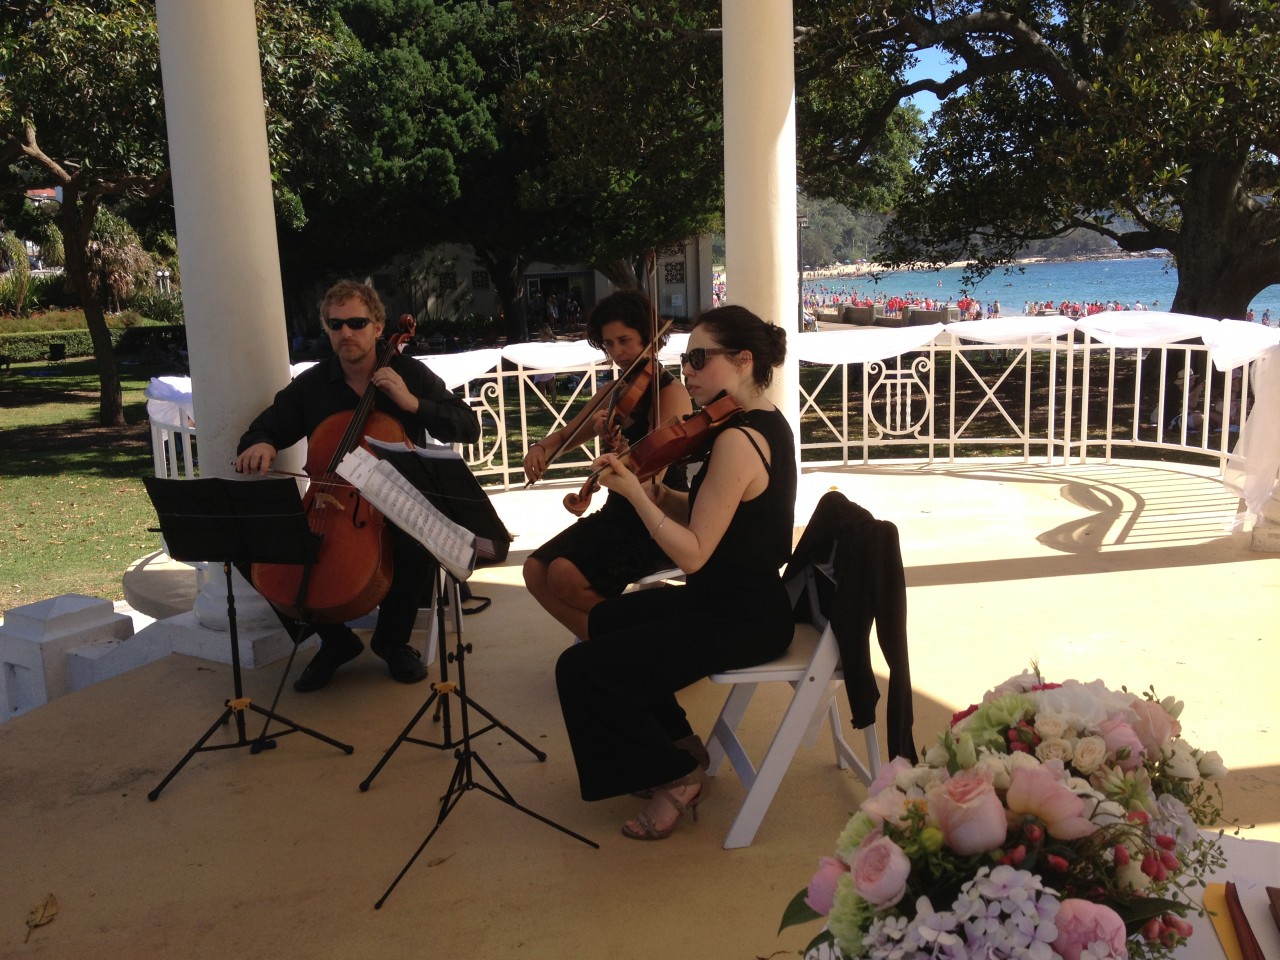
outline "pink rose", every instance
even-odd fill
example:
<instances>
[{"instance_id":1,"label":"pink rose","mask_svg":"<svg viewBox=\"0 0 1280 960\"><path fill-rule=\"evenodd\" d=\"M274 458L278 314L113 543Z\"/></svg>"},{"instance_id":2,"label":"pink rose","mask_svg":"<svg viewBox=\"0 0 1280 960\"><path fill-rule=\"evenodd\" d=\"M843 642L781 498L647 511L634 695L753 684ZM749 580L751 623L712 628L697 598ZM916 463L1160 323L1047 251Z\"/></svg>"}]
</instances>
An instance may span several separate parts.
<instances>
[{"instance_id":1,"label":"pink rose","mask_svg":"<svg viewBox=\"0 0 1280 960\"><path fill-rule=\"evenodd\" d=\"M1142 765L1143 757L1143 744L1131 724L1119 717L1109 717L1099 725L1099 732L1107 746L1110 755L1116 758L1116 762L1123 771L1131 771Z\"/></svg>"},{"instance_id":2,"label":"pink rose","mask_svg":"<svg viewBox=\"0 0 1280 960\"><path fill-rule=\"evenodd\" d=\"M1065 960L1079 960L1083 951L1091 944L1100 942L1106 945L1110 955L1117 957L1127 957L1125 929L1124 922L1116 912L1107 906L1079 899L1069 898L1062 901L1054 922L1058 932L1057 937L1052 946L1053 951Z\"/></svg>"},{"instance_id":3,"label":"pink rose","mask_svg":"<svg viewBox=\"0 0 1280 960\"><path fill-rule=\"evenodd\" d=\"M1157 757L1161 755L1163 746L1181 733L1181 723L1168 713L1160 703L1146 700L1137 700L1131 706L1137 716L1133 729L1148 755Z\"/></svg>"},{"instance_id":4,"label":"pink rose","mask_svg":"<svg viewBox=\"0 0 1280 960\"><path fill-rule=\"evenodd\" d=\"M837 858L825 856L820 859L820 867L809 883L805 903L822 916L827 916L832 908L837 885L841 877L850 871L845 862Z\"/></svg>"},{"instance_id":5,"label":"pink rose","mask_svg":"<svg viewBox=\"0 0 1280 960\"><path fill-rule=\"evenodd\" d=\"M928 794L929 813L941 829L946 844L961 855L971 855L994 849L1002 845L1007 834L1007 822L1004 808L994 789L991 772L984 768L976 767L960 772L946 781L932 786Z\"/></svg>"},{"instance_id":6,"label":"pink rose","mask_svg":"<svg viewBox=\"0 0 1280 960\"><path fill-rule=\"evenodd\" d=\"M912 770L914 766L907 758L900 756L894 758L889 764L882 764L876 777L868 789L868 796L874 796L886 788L892 785L898 775Z\"/></svg>"},{"instance_id":7,"label":"pink rose","mask_svg":"<svg viewBox=\"0 0 1280 960\"><path fill-rule=\"evenodd\" d=\"M1034 816L1044 823L1050 835L1058 839L1071 840L1088 836L1096 831L1097 826L1083 816L1085 802L1058 779L1053 772L1043 767L1015 769L1012 773L1006 800L1010 813L1019 816Z\"/></svg>"},{"instance_id":8,"label":"pink rose","mask_svg":"<svg viewBox=\"0 0 1280 960\"><path fill-rule=\"evenodd\" d=\"M870 904L879 909L885 909L897 903L904 895L911 866L909 858L893 841L881 835L868 838L859 850L852 866L852 880L857 893Z\"/></svg>"}]
</instances>

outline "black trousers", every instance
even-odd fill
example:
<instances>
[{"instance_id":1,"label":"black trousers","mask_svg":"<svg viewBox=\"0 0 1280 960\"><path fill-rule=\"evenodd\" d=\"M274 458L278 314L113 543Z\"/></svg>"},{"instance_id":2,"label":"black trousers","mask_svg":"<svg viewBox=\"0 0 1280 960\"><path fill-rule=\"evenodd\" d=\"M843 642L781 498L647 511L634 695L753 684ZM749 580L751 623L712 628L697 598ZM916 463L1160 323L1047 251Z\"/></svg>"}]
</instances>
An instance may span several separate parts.
<instances>
[{"instance_id":1,"label":"black trousers","mask_svg":"<svg viewBox=\"0 0 1280 960\"><path fill-rule=\"evenodd\" d=\"M591 610L588 641L565 650L555 667L558 692L584 800L596 800L654 787L692 773L697 761L673 742L694 732L674 693L715 672L767 662L783 653L795 630L786 594L779 581L756 589L726 591L683 585L641 591L606 600Z\"/></svg>"}]
</instances>

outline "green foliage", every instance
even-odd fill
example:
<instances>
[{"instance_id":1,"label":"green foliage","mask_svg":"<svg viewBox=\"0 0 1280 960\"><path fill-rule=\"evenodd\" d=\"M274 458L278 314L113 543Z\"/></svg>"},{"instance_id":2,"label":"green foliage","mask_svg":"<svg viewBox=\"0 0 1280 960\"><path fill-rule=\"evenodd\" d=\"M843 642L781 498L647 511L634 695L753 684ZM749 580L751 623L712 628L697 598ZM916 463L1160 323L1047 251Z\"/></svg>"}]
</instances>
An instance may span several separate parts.
<instances>
[{"instance_id":1,"label":"green foliage","mask_svg":"<svg viewBox=\"0 0 1280 960\"><path fill-rule=\"evenodd\" d=\"M151 290L135 292L127 302L128 309L146 318L154 323L170 325L181 325L185 322L182 299L180 295Z\"/></svg>"},{"instance_id":2,"label":"green foliage","mask_svg":"<svg viewBox=\"0 0 1280 960\"><path fill-rule=\"evenodd\" d=\"M6 272L0 276L0 310L10 304L13 312L21 314L25 307L30 277L30 271L25 245L12 232L0 233L0 264L6 268Z\"/></svg>"},{"instance_id":3,"label":"green foliage","mask_svg":"<svg viewBox=\"0 0 1280 960\"><path fill-rule=\"evenodd\" d=\"M55 343L64 344L65 356L69 358L94 357L94 345L87 329L54 332L0 334L0 352L17 362L32 362L48 360L50 353L50 346ZM112 329L110 333L113 346L126 334L126 329Z\"/></svg>"},{"instance_id":4,"label":"green foliage","mask_svg":"<svg viewBox=\"0 0 1280 960\"><path fill-rule=\"evenodd\" d=\"M523 207L563 225L557 243L562 259L594 262L636 257L649 247L666 245L712 229L721 208L723 148L720 45L714 30L718 25L718 9L680 0L624 6L540 1L521 9L536 55L537 69L529 71L508 93L507 112L522 129L545 138L549 161L539 170L526 172L521 178Z\"/></svg>"},{"instance_id":5,"label":"green foliage","mask_svg":"<svg viewBox=\"0 0 1280 960\"><path fill-rule=\"evenodd\" d=\"M429 0L338 0L331 28L340 54L323 73L328 96L317 102L331 141L290 152L288 179L304 218L285 222L280 238L287 282L294 286L376 267L398 254L459 236L458 224L443 212L462 198L461 171L496 149L495 116L498 93L507 75L502 62L510 41L501 31L506 5L483 2L433 2ZM314 139L317 130L300 124L297 131Z\"/></svg>"},{"instance_id":6,"label":"green foliage","mask_svg":"<svg viewBox=\"0 0 1280 960\"><path fill-rule=\"evenodd\" d=\"M156 262L142 246L139 237L128 222L104 208L98 208L87 251L90 287L96 298L109 301L118 309L140 291L154 287Z\"/></svg>"},{"instance_id":7,"label":"green foliage","mask_svg":"<svg viewBox=\"0 0 1280 960\"><path fill-rule=\"evenodd\" d=\"M897 263L974 260L979 275L1014 257L1032 240L1058 237L1080 227L1110 238L1124 251L1169 250L1180 273L1173 309L1212 316L1240 316L1261 288L1280 281L1280 208L1274 200L1280 177L1273 105L1280 82L1272 66L1280 55L1280 10L1274 0L1235 0L1227 4L1150 2L1124 5L1101 0L1066 5L1050 0L1011 4L961 1L924 13L905 3L876 4L860 0L821 19L821 10L806 11L820 28L805 32L796 56L808 69L827 70L851 60L874 61L893 80L879 88L863 80L857 91L868 99L823 121L823 140L874 146L892 127L893 108L915 93L932 92L943 101L929 122L915 171L909 175L880 258ZM916 51L927 47L950 57L932 76L908 82Z\"/></svg>"}]
</instances>

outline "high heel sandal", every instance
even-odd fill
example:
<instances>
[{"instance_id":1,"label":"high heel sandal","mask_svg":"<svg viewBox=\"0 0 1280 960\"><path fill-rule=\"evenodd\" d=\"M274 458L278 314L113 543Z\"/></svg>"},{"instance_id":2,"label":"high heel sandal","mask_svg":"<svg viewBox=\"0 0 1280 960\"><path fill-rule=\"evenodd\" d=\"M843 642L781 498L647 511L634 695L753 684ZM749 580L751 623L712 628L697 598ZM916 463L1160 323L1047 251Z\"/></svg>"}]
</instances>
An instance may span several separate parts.
<instances>
[{"instance_id":1,"label":"high heel sandal","mask_svg":"<svg viewBox=\"0 0 1280 960\"><path fill-rule=\"evenodd\" d=\"M695 733L673 742L675 746L688 752L696 761L702 770L709 770L710 762L709 752L700 737ZM651 799L654 795L656 787L633 792L631 795L640 799Z\"/></svg>"},{"instance_id":2,"label":"high heel sandal","mask_svg":"<svg viewBox=\"0 0 1280 960\"><path fill-rule=\"evenodd\" d=\"M654 788L654 796L663 798L676 812L676 817L669 826L662 830L658 829L646 811L641 811L634 819L640 826L640 832L630 828L630 821L622 825L621 830L622 834L630 839L646 841L663 840L670 836L687 811L691 815L694 822L698 821L697 808L707 795L710 783L709 779L702 768L698 766L691 774L661 786ZM672 793L671 788L699 786L699 791L689 799L681 801Z\"/></svg>"}]
</instances>

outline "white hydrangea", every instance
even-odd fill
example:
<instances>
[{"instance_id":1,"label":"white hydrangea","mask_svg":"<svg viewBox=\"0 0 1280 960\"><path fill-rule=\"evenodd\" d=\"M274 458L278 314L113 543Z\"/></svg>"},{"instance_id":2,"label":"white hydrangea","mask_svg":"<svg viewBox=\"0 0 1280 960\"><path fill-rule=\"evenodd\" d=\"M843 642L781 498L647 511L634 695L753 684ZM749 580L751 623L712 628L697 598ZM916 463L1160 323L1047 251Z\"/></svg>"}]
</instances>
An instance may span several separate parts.
<instances>
[{"instance_id":1,"label":"white hydrangea","mask_svg":"<svg viewBox=\"0 0 1280 960\"><path fill-rule=\"evenodd\" d=\"M1063 716L1072 728L1083 733L1095 732L1108 716L1122 715L1131 720L1135 717L1131 705L1134 699L1133 694L1109 690L1100 679L1085 684L1074 680L1066 680L1058 687L1033 693L1041 710Z\"/></svg>"}]
</instances>

